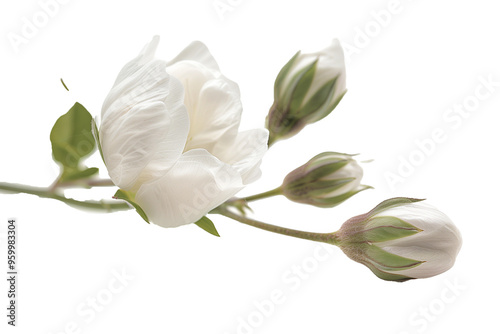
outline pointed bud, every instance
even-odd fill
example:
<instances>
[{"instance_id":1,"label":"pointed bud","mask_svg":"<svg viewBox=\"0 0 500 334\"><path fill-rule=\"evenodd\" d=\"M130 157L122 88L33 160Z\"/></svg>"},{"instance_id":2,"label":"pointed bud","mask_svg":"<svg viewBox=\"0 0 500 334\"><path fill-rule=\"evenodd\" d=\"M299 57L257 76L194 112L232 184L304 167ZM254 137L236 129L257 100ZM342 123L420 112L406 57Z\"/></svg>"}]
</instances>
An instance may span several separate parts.
<instances>
[{"instance_id":1,"label":"pointed bud","mask_svg":"<svg viewBox=\"0 0 500 334\"><path fill-rule=\"evenodd\" d=\"M333 207L341 203L357 193L371 187L360 185L363 174L362 169L352 155L333 152L325 152L314 157L305 164L291 172L286 176L281 187L283 195L289 199L296 202L308 204L320 207Z\"/></svg>"},{"instance_id":2,"label":"pointed bud","mask_svg":"<svg viewBox=\"0 0 500 334\"><path fill-rule=\"evenodd\" d=\"M457 228L447 216L435 208L416 199L404 198L393 198L383 202L366 214L354 217L345 222L339 231L334 234L337 244L349 258L365 265L376 275L381 279L393 281L404 281L416 278L425 278L437 275L444 272L452 267L461 247L462 241L460 233Z\"/></svg>"},{"instance_id":3,"label":"pointed bud","mask_svg":"<svg viewBox=\"0 0 500 334\"><path fill-rule=\"evenodd\" d=\"M308 54L297 53L282 69L276 78L274 90L274 102L266 119L266 126L270 132L269 145L278 140L292 137L308 124L313 123L327 116L336 106L346 92L346 78L343 52L339 42L336 38L330 46L319 52Z\"/></svg>"}]
</instances>

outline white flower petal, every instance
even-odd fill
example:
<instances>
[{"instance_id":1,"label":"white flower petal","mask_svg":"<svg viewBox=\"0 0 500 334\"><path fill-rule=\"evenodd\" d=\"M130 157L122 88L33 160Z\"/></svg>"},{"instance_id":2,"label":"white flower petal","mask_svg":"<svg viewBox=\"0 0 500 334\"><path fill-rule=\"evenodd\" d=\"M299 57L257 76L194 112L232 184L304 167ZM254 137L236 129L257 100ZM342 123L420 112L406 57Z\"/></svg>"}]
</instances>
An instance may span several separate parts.
<instances>
[{"instance_id":1,"label":"white flower petal","mask_svg":"<svg viewBox=\"0 0 500 334\"><path fill-rule=\"evenodd\" d=\"M124 66L118 75L116 80L115 85L125 79L129 79L130 75L135 72L148 62L153 60L160 40L159 36L154 36L150 43L146 44L140 52L138 56Z\"/></svg>"},{"instance_id":2,"label":"white flower petal","mask_svg":"<svg viewBox=\"0 0 500 334\"><path fill-rule=\"evenodd\" d=\"M437 250L433 248L422 248L415 246L408 246L394 247L384 247L383 249L394 254L415 260L426 259L425 262L414 268L402 270L394 271L394 274L402 275L414 278L425 278L434 276L442 273L450 269L454 265L456 256L452 256L444 251Z\"/></svg>"},{"instance_id":3,"label":"white flower petal","mask_svg":"<svg viewBox=\"0 0 500 334\"><path fill-rule=\"evenodd\" d=\"M233 141L237 134L241 118L242 106L241 104L239 90L236 84L219 78L206 82L199 94L198 99L198 105L195 111L196 115L192 120L186 150L194 148L204 148L211 152L213 148L218 142Z\"/></svg>"},{"instance_id":4,"label":"white flower petal","mask_svg":"<svg viewBox=\"0 0 500 334\"><path fill-rule=\"evenodd\" d=\"M168 93L163 89L168 79L165 69L166 65L165 61L154 59L154 55L160 39L156 35L151 42L145 46L138 56L125 65L119 73L111 90L104 102L102 108L102 118L106 117L107 111L112 106L116 109L131 107L130 103L137 103L151 99L163 100Z\"/></svg>"},{"instance_id":5,"label":"white flower petal","mask_svg":"<svg viewBox=\"0 0 500 334\"><path fill-rule=\"evenodd\" d=\"M203 65L208 68L218 72L220 71L217 63L214 58L209 51L205 44L199 41L194 41L189 45L182 51L173 59L167 64L170 65L183 61L187 60L194 61Z\"/></svg>"},{"instance_id":6,"label":"white flower petal","mask_svg":"<svg viewBox=\"0 0 500 334\"><path fill-rule=\"evenodd\" d=\"M346 72L343 51L339 41L336 38L327 48L317 53L319 59L315 76L309 91L305 98L307 100L311 97L310 93L318 90L327 82L336 77L338 77L337 82L337 90L340 92L345 91L346 87Z\"/></svg>"},{"instance_id":7,"label":"white flower petal","mask_svg":"<svg viewBox=\"0 0 500 334\"><path fill-rule=\"evenodd\" d=\"M176 164L161 178L152 182L143 184L136 195L135 200L144 210L150 220L156 224L165 227L174 227L195 222L211 210L224 202L243 188L240 175L230 166L222 162L203 149L195 149L183 154Z\"/></svg>"},{"instance_id":8,"label":"white flower petal","mask_svg":"<svg viewBox=\"0 0 500 334\"><path fill-rule=\"evenodd\" d=\"M380 246L396 246L403 245L423 247L431 247L438 250L445 250L452 251L452 255L456 255L460 249L461 241L461 236L459 231L448 216L434 207L426 203L418 202L392 208L384 211L377 215L384 216L391 216L396 217L424 231L408 237L392 240L384 243L380 243Z\"/></svg>"},{"instance_id":9,"label":"white flower petal","mask_svg":"<svg viewBox=\"0 0 500 334\"><path fill-rule=\"evenodd\" d=\"M122 189L127 190L133 189L136 183L161 175L172 166L181 154L185 141L187 129L187 115L184 119L176 112L170 112L163 102L153 102L151 103L143 103L134 107L118 120L108 124L104 122L101 125L100 137L103 154L110 177L115 184Z\"/></svg>"},{"instance_id":10,"label":"white flower petal","mask_svg":"<svg viewBox=\"0 0 500 334\"><path fill-rule=\"evenodd\" d=\"M266 129L255 129L238 133L238 134L234 141L230 143L220 141L214 148L213 154L223 161L231 165L240 173L244 184L249 184L259 178L261 174L260 165L262 159L267 150L267 145L269 133Z\"/></svg>"},{"instance_id":11,"label":"white flower petal","mask_svg":"<svg viewBox=\"0 0 500 334\"><path fill-rule=\"evenodd\" d=\"M100 140L104 158L111 178L116 185L125 190L131 190L140 179L146 179L152 176L157 177L170 168L182 153L189 129L189 119L183 103L183 87L177 80L166 73L165 62L152 59L157 43L155 38L151 43L146 46L138 57L125 66L103 105L100 132Z\"/></svg>"},{"instance_id":12,"label":"white flower petal","mask_svg":"<svg viewBox=\"0 0 500 334\"><path fill-rule=\"evenodd\" d=\"M184 103L188 111L190 119L190 129L186 146L185 151L196 148L203 148L211 152L216 144L221 141L232 141L237 134L241 118L242 107L238 85L230 80L219 74L214 73L200 64L189 61L183 61L168 67L167 68L168 73L180 80L184 87L185 91Z\"/></svg>"},{"instance_id":13,"label":"white flower petal","mask_svg":"<svg viewBox=\"0 0 500 334\"><path fill-rule=\"evenodd\" d=\"M135 194L135 202L140 205L153 223L166 227L173 227L195 222L211 210L224 202L260 175L259 167L262 156L267 148L267 130L256 130L238 134L242 108L237 84L224 77L205 45L195 41L169 63L153 58L159 41L156 36L141 52L138 56L123 68L103 105L100 138L104 158L111 178L116 185Z\"/></svg>"}]
</instances>

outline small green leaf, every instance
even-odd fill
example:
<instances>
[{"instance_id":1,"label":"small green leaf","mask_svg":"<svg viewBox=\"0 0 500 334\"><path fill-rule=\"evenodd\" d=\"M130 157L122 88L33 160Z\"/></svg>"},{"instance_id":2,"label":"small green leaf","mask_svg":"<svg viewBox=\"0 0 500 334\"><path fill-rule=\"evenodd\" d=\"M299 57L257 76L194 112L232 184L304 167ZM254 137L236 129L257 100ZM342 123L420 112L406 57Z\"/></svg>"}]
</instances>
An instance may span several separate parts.
<instances>
[{"instance_id":1,"label":"small green leaf","mask_svg":"<svg viewBox=\"0 0 500 334\"><path fill-rule=\"evenodd\" d=\"M67 87L62 78L60 80L62 84L67 91L69 91L68 87Z\"/></svg>"},{"instance_id":2,"label":"small green leaf","mask_svg":"<svg viewBox=\"0 0 500 334\"><path fill-rule=\"evenodd\" d=\"M138 204L134 202L134 196L128 192L123 190L119 189L112 198L124 200L126 201L135 208L138 214L148 223L149 223L149 219L144 211Z\"/></svg>"},{"instance_id":3,"label":"small green leaf","mask_svg":"<svg viewBox=\"0 0 500 334\"><path fill-rule=\"evenodd\" d=\"M98 172L98 168L88 168L82 165L81 161L94 152L95 148L95 140L92 134L92 117L88 111L79 103L75 103L69 111L60 117L55 123L50 134L50 138L52 146L53 159L60 164L62 170L58 182L65 182L88 178L94 175Z\"/></svg>"},{"instance_id":4,"label":"small green leaf","mask_svg":"<svg viewBox=\"0 0 500 334\"><path fill-rule=\"evenodd\" d=\"M64 169L63 173L60 177L59 180L60 182L73 181L75 180L88 178L98 173L99 169L94 167L90 168L89 168L82 170L77 170L66 168Z\"/></svg>"},{"instance_id":5,"label":"small green leaf","mask_svg":"<svg viewBox=\"0 0 500 334\"><path fill-rule=\"evenodd\" d=\"M194 223L198 226L207 232L215 236L220 237L220 236L215 226L211 220L205 216L196 222Z\"/></svg>"},{"instance_id":6,"label":"small green leaf","mask_svg":"<svg viewBox=\"0 0 500 334\"><path fill-rule=\"evenodd\" d=\"M64 168L68 168L78 169L80 165L80 161L91 154L95 148L95 141L92 132L91 125L92 117L88 111L79 103L75 103L75 105L65 114L60 117L55 123L50 135L54 160L60 163Z\"/></svg>"}]
</instances>

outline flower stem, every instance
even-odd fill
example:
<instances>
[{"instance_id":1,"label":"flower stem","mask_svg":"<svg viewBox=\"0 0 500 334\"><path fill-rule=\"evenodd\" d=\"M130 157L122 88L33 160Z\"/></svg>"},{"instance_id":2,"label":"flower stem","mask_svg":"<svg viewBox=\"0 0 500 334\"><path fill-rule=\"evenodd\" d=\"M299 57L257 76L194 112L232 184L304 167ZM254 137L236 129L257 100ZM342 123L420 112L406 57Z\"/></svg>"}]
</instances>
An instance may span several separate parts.
<instances>
[{"instance_id":1,"label":"flower stem","mask_svg":"<svg viewBox=\"0 0 500 334\"><path fill-rule=\"evenodd\" d=\"M338 244L337 239L335 233L319 233L296 230L274 225L262 222L242 216L232 212L223 205L210 212L222 215L247 225L271 232L287 236L314 241L327 243L331 244L336 245Z\"/></svg>"},{"instance_id":2,"label":"flower stem","mask_svg":"<svg viewBox=\"0 0 500 334\"><path fill-rule=\"evenodd\" d=\"M277 188L269 191L268 191L258 194L246 197L236 199L239 201L250 202L267 198L279 195L283 194L282 193L282 191L281 186Z\"/></svg>"},{"instance_id":3,"label":"flower stem","mask_svg":"<svg viewBox=\"0 0 500 334\"><path fill-rule=\"evenodd\" d=\"M61 201L71 206L82 209L91 209L99 211L110 212L129 210L132 208L125 202L99 200L97 201L90 200L86 201L81 201L65 197L56 193L48 188L27 186L27 185L16 184L0 182L0 192L17 193L22 193L34 195L44 198L48 198Z\"/></svg>"},{"instance_id":4,"label":"flower stem","mask_svg":"<svg viewBox=\"0 0 500 334\"><path fill-rule=\"evenodd\" d=\"M71 188L82 187L86 188L99 187L112 187L116 185L109 179L83 179L85 180L80 180L64 182L60 183L55 183L54 188L54 189L61 188Z\"/></svg>"}]
</instances>

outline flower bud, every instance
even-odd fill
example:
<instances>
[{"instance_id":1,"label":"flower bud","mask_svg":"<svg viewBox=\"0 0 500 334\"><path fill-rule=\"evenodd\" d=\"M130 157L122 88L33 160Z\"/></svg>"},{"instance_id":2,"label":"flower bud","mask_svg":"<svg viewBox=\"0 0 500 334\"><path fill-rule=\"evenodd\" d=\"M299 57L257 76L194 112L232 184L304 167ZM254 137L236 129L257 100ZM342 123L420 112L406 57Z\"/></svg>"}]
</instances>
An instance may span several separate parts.
<instances>
[{"instance_id":1,"label":"flower bud","mask_svg":"<svg viewBox=\"0 0 500 334\"><path fill-rule=\"evenodd\" d=\"M278 140L292 137L308 124L313 123L327 116L336 106L346 92L346 79L344 57L339 41L335 39L330 46L319 52L307 54L303 54L299 51L282 69L276 79L274 89L274 102L266 119L266 126L270 132L269 145Z\"/></svg>"},{"instance_id":2,"label":"flower bud","mask_svg":"<svg viewBox=\"0 0 500 334\"><path fill-rule=\"evenodd\" d=\"M425 278L437 275L446 271L452 267L461 247L462 241L460 233L451 220L442 212L418 199L402 198L392 198L381 203L368 213L354 217L345 222L339 231L333 234L337 238L336 243L349 258L365 265L376 275L382 279L392 281L404 281L417 278Z\"/></svg>"},{"instance_id":3,"label":"flower bud","mask_svg":"<svg viewBox=\"0 0 500 334\"><path fill-rule=\"evenodd\" d=\"M291 172L286 176L281 187L283 195L293 201L313 205L320 207L333 207L341 203L357 193L371 187L359 185L364 172L352 155L333 152L325 152L314 157L305 164Z\"/></svg>"}]
</instances>

